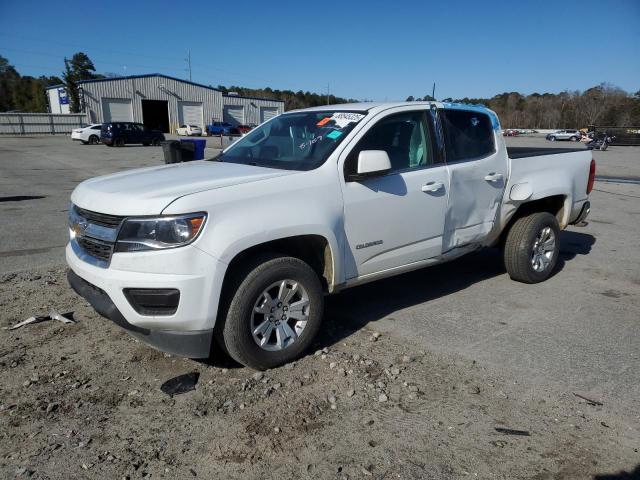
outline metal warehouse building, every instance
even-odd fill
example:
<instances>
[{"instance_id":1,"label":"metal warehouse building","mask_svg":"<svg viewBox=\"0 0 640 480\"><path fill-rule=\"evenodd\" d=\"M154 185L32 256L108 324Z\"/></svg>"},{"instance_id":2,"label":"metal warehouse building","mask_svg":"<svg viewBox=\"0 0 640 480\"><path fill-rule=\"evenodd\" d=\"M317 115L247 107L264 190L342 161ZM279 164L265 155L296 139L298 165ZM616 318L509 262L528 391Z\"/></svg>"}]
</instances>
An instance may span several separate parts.
<instances>
[{"instance_id":1,"label":"metal warehouse building","mask_svg":"<svg viewBox=\"0 0 640 480\"><path fill-rule=\"evenodd\" d=\"M79 83L88 123L98 123L119 121L140 122L149 127L168 133L175 133L176 128L185 124L196 125L202 128L213 121L226 121L233 125L244 124L258 124L284 112L284 101L228 95L214 88L159 74L132 76L83 81Z\"/></svg>"}]
</instances>

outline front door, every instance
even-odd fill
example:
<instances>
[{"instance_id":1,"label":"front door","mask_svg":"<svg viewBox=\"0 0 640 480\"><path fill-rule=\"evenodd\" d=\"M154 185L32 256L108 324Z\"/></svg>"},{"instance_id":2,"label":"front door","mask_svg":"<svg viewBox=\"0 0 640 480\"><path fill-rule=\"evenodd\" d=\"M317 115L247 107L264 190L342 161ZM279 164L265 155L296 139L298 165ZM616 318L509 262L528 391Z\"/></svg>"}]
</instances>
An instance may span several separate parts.
<instances>
[{"instance_id":1,"label":"front door","mask_svg":"<svg viewBox=\"0 0 640 480\"><path fill-rule=\"evenodd\" d=\"M345 249L346 279L367 275L439 256L442 250L442 239L448 194L448 174L446 166L436 161L425 109L386 115L367 131L348 154L344 164L345 179L356 171L359 152L365 150L385 150L391 159L392 169L388 174L360 181L346 181L343 185L345 228L348 244Z\"/></svg>"},{"instance_id":2,"label":"front door","mask_svg":"<svg viewBox=\"0 0 640 480\"><path fill-rule=\"evenodd\" d=\"M459 247L481 243L492 229L503 197L508 171L508 161L505 148L496 148L496 141L503 141L501 136L497 138L492 119L485 113L476 110L440 110L440 117L444 131L446 154L450 180L449 203L447 213L443 243L443 252Z\"/></svg>"}]
</instances>

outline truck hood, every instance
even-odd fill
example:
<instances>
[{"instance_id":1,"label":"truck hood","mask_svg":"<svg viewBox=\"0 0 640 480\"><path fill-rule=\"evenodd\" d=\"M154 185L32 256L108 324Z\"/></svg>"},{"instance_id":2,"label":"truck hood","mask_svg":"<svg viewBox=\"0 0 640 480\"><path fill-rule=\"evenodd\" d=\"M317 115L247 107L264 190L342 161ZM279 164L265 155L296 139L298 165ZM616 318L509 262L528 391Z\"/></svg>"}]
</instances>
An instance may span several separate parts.
<instances>
[{"instance_id":1,"label":"truck hood","mask_svg":"<svg viewBox=\"0 0 640 480\"><path fill-rule=\"evenodd\" d=\"M196 161L192 162L137 169L93 178L85 181L78 185L71 195L72 202L82 208L96 212L122 216L141 215L157 215L172 202L178 198L189 194L282 176L297 173L293 171L265 168L247 165L209 161Z\"/></svg>"}]
</instances>

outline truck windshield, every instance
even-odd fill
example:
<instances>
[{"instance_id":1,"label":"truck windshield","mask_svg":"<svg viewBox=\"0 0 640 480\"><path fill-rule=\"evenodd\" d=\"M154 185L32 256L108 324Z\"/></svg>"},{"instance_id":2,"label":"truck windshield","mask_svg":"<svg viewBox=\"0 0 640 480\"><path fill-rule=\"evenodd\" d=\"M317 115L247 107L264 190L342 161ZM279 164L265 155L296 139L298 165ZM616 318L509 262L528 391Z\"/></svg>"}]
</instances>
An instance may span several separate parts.
<instances>
[{"instance_id":1,"label":"truck windshield","mask_svg":"<svg viewBox=\"0 0 640 480\"><path fill-rule=\"evenodd\" d=\"M365 117L366 112L358 111L333 111L295 112L281 115L255 129L235 143L215 159L223 162L249 164L263 167L296 170L310 170L320 166L354 127Z\"/></svg>"}]
</instances>

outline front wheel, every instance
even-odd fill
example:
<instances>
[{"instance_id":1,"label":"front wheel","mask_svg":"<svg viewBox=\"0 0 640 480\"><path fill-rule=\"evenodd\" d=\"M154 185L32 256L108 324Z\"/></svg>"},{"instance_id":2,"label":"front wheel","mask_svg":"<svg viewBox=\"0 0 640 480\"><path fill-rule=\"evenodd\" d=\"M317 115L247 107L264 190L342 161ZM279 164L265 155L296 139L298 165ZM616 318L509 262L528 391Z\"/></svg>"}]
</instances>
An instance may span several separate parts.
<instances>
[{"instance_id":1,"label":"front wheel","mask_svg":"<svg viewBox=\"0 0 640 480\"><path fill-rule=\"evenodd\" d=\"M572 136L571 138L570 136L570 141L574 142L578 141L578 138L574 136Z\"/></svg>"},{"instance_id":2,"label":"front wheel","mask_svg":"<svg viewBox=\"0 0 640 480\"><path fill-rule=\"evenodd\" d=\"M553 142L554 141L556 141L556 137L553 136L548 139Z\"/></svg>"},{"instance_id":3,"label":"front wheel","mask_svg":"<svg viewBox=\"0 0 640 480\"><path fill-rule=\"evenodd\" d=\"M271 368L287 363L297 358L310 346L320 327L323 314L324 302L322 289L318 276L308 264L297 258L277 255L269 255L258 258L239 269L230 281L232 282L229 294L224 324L220 331L224 345L230 356L241 364L260 370Z\"/></svg>"},{"instance_id":4,"label":"front wheel","mask_svg":"<svg viewBox=\"0 0 640 480\"><path fill-rule=\"evenodd\" d=\"M513 280L525 283L537 283L546 280L554 270L559 256L559 226L555 216L547 212L536 212L518 219L513 223L507 235L504 250L504 261L507 272Z\"/></svg>"},{"instance_id":5,"label":"front wheel","mask_svg":"<svg viewBox=\"0 0 640 480\"><path fill-rule=\"evenodd\" d=\"M162 139L157 137L152 140L152 145L155 146L159 146L162 140Z\"/></svg>"}]
</instances>

